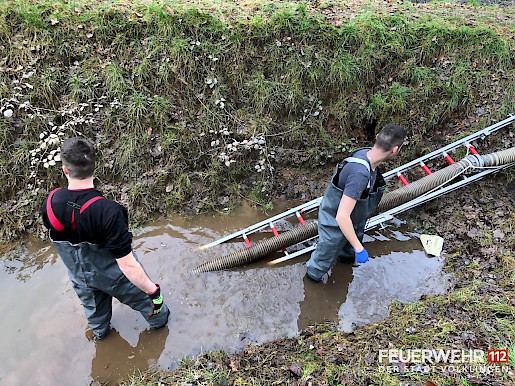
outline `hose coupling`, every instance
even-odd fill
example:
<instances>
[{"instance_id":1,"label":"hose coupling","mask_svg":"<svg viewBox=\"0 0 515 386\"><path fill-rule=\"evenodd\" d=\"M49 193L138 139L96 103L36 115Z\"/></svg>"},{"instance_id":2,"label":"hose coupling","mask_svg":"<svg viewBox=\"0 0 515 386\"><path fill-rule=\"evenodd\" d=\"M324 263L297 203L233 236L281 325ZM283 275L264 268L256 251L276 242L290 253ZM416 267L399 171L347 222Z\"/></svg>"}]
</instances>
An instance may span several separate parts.
<instances>
[{"instance_id":1,"label":"hose coupling","mask_svg":"<svg viewBox=\"0 0 515 386\"><path fill-rule=\"evenodd\" d=\"M479 155L469 154L463 159L470 167L475 168L480 168L484 167L484 161L483 157Z\"/></svg>"}]
</instances>

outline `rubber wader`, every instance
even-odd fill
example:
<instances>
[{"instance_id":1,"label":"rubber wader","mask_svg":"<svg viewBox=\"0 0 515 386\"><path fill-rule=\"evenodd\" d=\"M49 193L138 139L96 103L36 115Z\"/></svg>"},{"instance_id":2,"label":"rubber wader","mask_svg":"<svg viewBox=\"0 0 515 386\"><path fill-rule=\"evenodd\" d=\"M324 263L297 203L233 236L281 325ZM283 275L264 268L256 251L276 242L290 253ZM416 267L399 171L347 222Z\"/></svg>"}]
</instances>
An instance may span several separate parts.
<instances>
[{"instance_id":1,"label":"rubber wader","mask_svg":"<svg viewBox=\"0 0 515 386\"><path fill-rule=\"evenodd\" d=\"M318 224L319 240L315 249L307 263L307 273L310 278L316 281L320 281L324 275L328 272L337 261L337 259L344 262L353 263L355 258L354 250L352 246L346 239L341 231L336 219L337 211L344 191L338 187L339 174L345 165L350 162L364 164L358 161L353 157L349 157L337 165L334 172L331 180L325 192L319 208ZM375 211L381 199L386 186L384 179L378 169L376 180L374 186L366 189L356 204L351 214L351 219L358 239L362 242L366 223L368 219ZM365 161L368 172L370 176L370 165Z\"/></svg>"},{"instance_id":2,"label":"rubber wader","mask_svg":"<svg viewBox=\"0 0 515 386\"><path fill-rule=\"evenodd\" d=\"M148 295L131 283L121 271L114 257L109 256L109 252L97 245L86 242L82 242L78 244L72 244L67 241L53 241L54 246L68 269L69 276L74 289L81 301L90 327L98 338L104 338L109 332L112 313L112 297L116 298L121 302L140 312L153 330L165 326L168 319L168 309L165 303L159 313L149 318L148 314L152 311L151 301ZM133 252L136 259L137 255Z\"/></svg>"}]
</instances>

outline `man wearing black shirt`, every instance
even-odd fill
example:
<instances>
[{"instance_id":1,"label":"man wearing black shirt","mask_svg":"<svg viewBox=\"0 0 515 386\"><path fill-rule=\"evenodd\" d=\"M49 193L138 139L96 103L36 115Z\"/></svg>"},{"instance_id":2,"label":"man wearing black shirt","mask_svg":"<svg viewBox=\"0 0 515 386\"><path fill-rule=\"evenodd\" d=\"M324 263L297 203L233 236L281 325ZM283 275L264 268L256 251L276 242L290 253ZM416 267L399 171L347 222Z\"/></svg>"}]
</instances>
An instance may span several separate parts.
<instances>
[{"instance_id":1,"label":"man wearing black shirt","mask_svg":"<svg viewBox=\"0 0 515 386\"><path fill-rule=\"evenodd\" d=\"M153 330L167 325L169 310L163 300L159 285L151 281L132 250L132 235L128 228L128 217L126 208L114 201L105 199L98 190L94 189L93 174L95 167L95 153L92 143L83 138L75 137L65 141L61 148L63 171L68 180L68 188L53 190L43 204L42 211L44 225L50 230L50 237L59 255L67 267L73 287L81 301L90 327L99 340L109 334L112 311L112 298L116 297L119 301L141 312Z\"/></svg>"}]
</instances>

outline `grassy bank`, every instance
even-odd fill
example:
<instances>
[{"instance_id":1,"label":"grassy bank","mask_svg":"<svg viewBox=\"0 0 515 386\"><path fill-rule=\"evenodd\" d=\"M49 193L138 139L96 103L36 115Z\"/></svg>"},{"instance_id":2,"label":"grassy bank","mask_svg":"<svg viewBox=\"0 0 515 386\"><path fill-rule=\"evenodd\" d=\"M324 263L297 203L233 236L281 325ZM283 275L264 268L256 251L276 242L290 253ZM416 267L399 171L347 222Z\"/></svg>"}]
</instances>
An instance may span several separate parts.
<instances>
[{"instance_id":1,"label":"grassy bank","mask_svg":"<svg viewBox=\"0 0 515 386\"><path fill-rule=\"evenodd\" d=\"M333 2L314 4L253 2L235 4L220 2L67 2L14 0L0 3L0 43L4 54L0 62L0 170L4 179L0 191L0 239L6 243L29 232L40 233L37 209L48 191L63 181L59 167L58 146L61 139L81 133L94 141L99 149L98 185L108 196L129 205L133 225L153 214L164 214L180 209L192 214L199 211L229 209L243 198L266 205L277 183L287 183L279 172L283 167L315 174L334 157L371 140L382 124L392 121L406 125L411 135L410 151L404 159L433 147L436 140L473 130L514 110L514 46L511 9L481 11L485 15L469 18L481 8L460 6L460 11L441 12L449 5L419 7L408 3L354 3L343 6Z\"/></svg>"}]
</instances>

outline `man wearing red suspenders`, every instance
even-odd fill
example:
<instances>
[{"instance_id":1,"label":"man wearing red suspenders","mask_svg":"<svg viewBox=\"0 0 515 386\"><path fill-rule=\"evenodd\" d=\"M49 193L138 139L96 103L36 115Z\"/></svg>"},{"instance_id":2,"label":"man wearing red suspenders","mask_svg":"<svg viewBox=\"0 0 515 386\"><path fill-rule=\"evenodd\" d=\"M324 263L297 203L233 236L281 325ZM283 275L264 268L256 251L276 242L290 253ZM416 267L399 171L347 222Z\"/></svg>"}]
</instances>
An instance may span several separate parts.
<instances>
[{"instance_id":1,"label":"man wearing red suspenders","mask_svg":"<svg viewBox=\"0 0 515 386\"><path fill-rule=\"evenodd\" d=\"M64 173L68 180L68 187L52 191L44 203L42 209L43 222L50 231L50 237L59 255L67 267L72 285L82 303L90 327L98 339L103 339L109 332L112 313L112 297L117 298L121 302L140 312L149 324L151 329L163 328L168 322L169 311L163 299L159 285L150 280L132 249L132 235L128 228L128 217L126 208L112 200L105 199L99 191L93 188L93 175L96 163L94 145L85 138L77 137L66 140L61 146L61 156Z\"/></svg>"}]
</instances>

